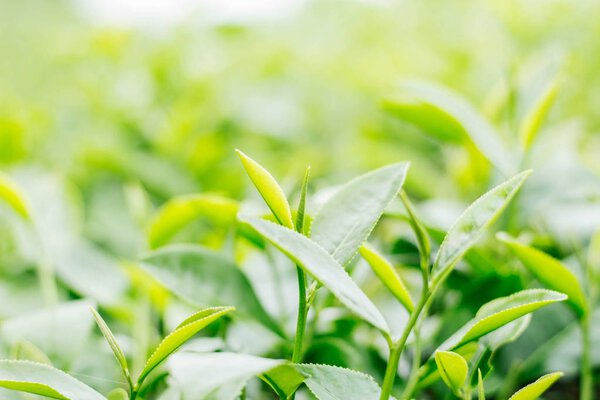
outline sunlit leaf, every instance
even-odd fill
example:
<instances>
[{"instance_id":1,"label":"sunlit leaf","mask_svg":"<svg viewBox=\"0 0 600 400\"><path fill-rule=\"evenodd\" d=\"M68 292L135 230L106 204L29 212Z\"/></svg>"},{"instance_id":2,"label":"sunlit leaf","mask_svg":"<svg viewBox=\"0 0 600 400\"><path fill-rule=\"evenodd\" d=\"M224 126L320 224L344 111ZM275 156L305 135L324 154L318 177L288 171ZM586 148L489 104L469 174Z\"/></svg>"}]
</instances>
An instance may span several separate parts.
<instances>
[{"instance_id":1,"label":"sunlit leaf","mask_svg":"<svg viewBox=\"0 0 600 400\"><path fill-rule=\"evenodd\" d=\"M126 358L117 341L112 332L104 320L98 312L94 308L90 308L93 316L102 334L106 340L110 347L120 367L123 374L129 383L131 382L130 374Z\"/></svg>"},{"instance_id":2,"label":"sunlit leaf","mask_svg":"<svg viewBox=\"0 0 600 400\"><path fill-rule=\"evenodd\" d=\"M173 198L160 208L150 223L148 230L148 240L151 248L156 248L165 244L178 232L188 224L199 217L205 217L221 225L226 225L234 222L239 206L237 202L228 198L216 195L202 194L197 194Z\"/></svg>"},{"instance_id":3,"label":"sunlit leaf","mask_svg":"<svg viewBox=\"0 0 600 400\"><path fill-rule=\"evenodd\" d=\"M333 194L321 208L315 216L310 229L310 237L334 257L339 264L344 265L353 257L369 235L386 208L401 189L407 173L409 163L397 163L370 172L354 179L343 186Z\"/></svg>"},{"instance_id":4,"label":"sunlit leaf","mask_svg":"<svg viewBox=\"0 0 600 400\"><path fill-rule=\"evenodd\" d=\"M477 339L521 317L538 309L557 302L566 300L567 296L558 292L542 289L530 289L521 291L509 296L496 299L482 306L478 312L475 318L470 321L466 324L449 339L440 346L440 350L453 350L469 342Z\"/></svg>"},{"instance_id":5,"label":"sunlit leaf","mask_svg":"<svg viewBox=\"0 0 600 400\"><path fill-rule=\"evenodd\" d=\"M468 373L468 368L467 361L459 354L449 351L437 351L434 358L441 376L444 383L456 393L463 387L466 381Z\"/></svg>"},{"instance_id":6,"label":"sunlit leaf","mask_svg":"<svg viewBox=\"0 0 600 400\"><path fill-rule=\"evenodd\" d=\"M383 256L379 254L371 247L367 245L363 245L360 249L360 254L367 262L380 280L410 313L414 308L414 304L412 299L402 280L394 268Z\"/></svg>"},{"instance_id":7,"label":"sunlit leaf","mask_svg":"<svg viewBox=\"0 0 600 400\"><path fill-rule=\"evenodd\" d=\"M555 258L539 250L521 243L506 234L500 234L496 236L502 241L508 245L511 250L519 259L523 264L541 283L550 289L564 293L569 296L568 302L574 309L579 316L585 315L587 309L584 292L581 285L572 271L565 265Z\"/></svg>"},{"instance_id":8,"label":"sunlit leaf","mask_svg":"<svg viewBox=\"0 0 600 400\"><path fill-rule=\"evenodd\" d=\"M517 192L531 172L526 171L520 173L486 193L469 206L450 229L444 239L437 254L433 267L434 281L439 281L447 275L469 248L473 246L482 234L485 228L494 222Z\"/></svg>"},{"instance_id":9,"label":"sunlit leaf","mask_svg":"<svg viewBox=\"0 0 600 400\"><path fill-rule=\"evenodd\" d=\"M511 396L509 400L535 400L539 398L543 393L563 375L562 372L555 372L543 376L534 382L526 386Z\"/></svg>"},{"instance_id":10,"label":"sunlit leaf","mask_svg":"<svg viewBox=\"0 0 600 400\"><path fill-rule=\"evenodd\" d=\"M2 174L0 174L0 199L7 203L14 211L22 217L26 219L30 219L27 203L24 196L16 185L5 176Z\"/></svg>"},{"instance_id":11,"label":"sunlit leaf","mask_svg":"<svg viewBox=\"0 0 600 400\"><path fill-rule=\"evenodd\" d=\"M289 228L293 228L293 224L292 215L288 201L282 189L270 173L266 169L239 150L236 150L248 175L272 212L280 224Z\"/></svg>"},{"instance_id":12,"label":"sunlit leaf","mask_svg":"<svg viewBox=\"0 0 600 400\"><path fill-rule=\"evenodd\" d=\"M151 275L169 290L181 298L199 307L232 305L239 312L255 319L274 332L281 336L285 336L278 324L268 315L256 295L248 279L233 261L218 252L197 245L169 245L147 255L140 261L140 267Z\"/></svg>"},{"instance_id":13,"label":"sunlit leaf","mask_svg":"<svg viewBox=\"0 0 600 400\"><path fill-rule=\"evenodd\" d=\"M538 133L542 124L553 104L557 94L558 88L558 80L554 78L547 86L522 121L520 128L520 134L521 144L524 150L526 151L530 148Z\"/></svg>"},{"instance_id":14,"label":"sunlit leaf","mask_svg":"<svg viewBox=\"0 0 600 400\"><path fill-rule=\"evenodd\" d=\"M90 387L61 371L50 366L29 361L20 361L0 360L0 387L44 396L55 399L66 400L106 400L106 398Z\"/></svg>"},{"instance_id":15,"label":"sunlit leaf","mask_svg":"<svg viewBox=\"0 0 600 400\"><path fill-rule=\"evenodd\" d=\"M140 384L150 372L154 369L188 340L205 327L233 310L233 307L214 307L205 309L191 316L184 321L172 332L162 340L149 358L138 378L137 382Z\"/></svg>"},{"instance_id":16,"label":"sunlit leaf","mask_svg":"<svg viewBox=\"0 0 600 400\"><path fill-rule=\"evenodd\" d=\"M326 251L313 241L294 231L265 220L248 216L241 216L240 219L250 225L266 239L282 251L293 261L311 275L324 286L328 288L340 302L372 325L384 332L389 333L389 328L380 312L335 259Z\"/></svg>"}]
</instances>

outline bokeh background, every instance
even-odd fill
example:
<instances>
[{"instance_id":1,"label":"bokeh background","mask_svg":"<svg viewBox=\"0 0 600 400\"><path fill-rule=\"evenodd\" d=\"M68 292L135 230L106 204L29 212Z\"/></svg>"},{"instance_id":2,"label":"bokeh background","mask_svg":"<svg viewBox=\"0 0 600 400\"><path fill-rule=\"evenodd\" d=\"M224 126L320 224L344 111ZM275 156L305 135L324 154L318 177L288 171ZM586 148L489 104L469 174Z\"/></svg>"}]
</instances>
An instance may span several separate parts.
<instances>
[{"instance_id":1,"label":"bokeh background","mask_svg":"<svg viewBox=\"0 0 600 400\"><path fill-rule=\"evenodd\" d=\"M157 318L143 300L147 294L126 265L147 249L145 229L155 209L174 196L192 193L218 193L238 200L258 198L242 170L233 149L240 148L271 170L289 194L295 192L306 165L312 165L314 193L378 166L404 160L412 162L405 188L429 225L445 230L466 204L513 172L531 167L535 171L502 226L506 230L529 237L542 248L559 257L574 261L578 249L587 249L600 223L600 2L592 0L376 1L298 0L70 1L0 0L0 169L23 188L39 221L40 244L33 241L6 208L0 209L0 316L8 353L15 337L37 343L33 325L18 318L34 315L53 295L38 286L35 265L39 263L39 250L60 276L59 298L91 298L108 309L131 349L153 341L153 334L137 328L140 319ZM508 349L498 370L510 371L513 360L527 360L536 348L560 331L560 337L511 379L514 386L544 371L558 368L568 372L560 397L577 390L579 348L569 312L553 311L536 318L525 336ZM487 248L473 256L450 284L450 304L458 305L448 321L437 321L448 330L474 313L483 302L528 286L531 279L515 265L505 263ZM485 121L503 148L504 163L495 163L496 145L481 147L466 133L447 122L434 106L426 105L409 90L412 85L446 95L448 103ZM81 343L48 345L60 366L96 387L110 386L111 376L95 363L111 364L110 353L92 363L75 350L90 348L82 327ZM520 137L524 121L549 89L555 94L531 147L525 153ZM199 222L181 237L219 248L225 234ZM410 265L410 245L394 227L382 233L398 260ZM377 374L377 361L373 367L342 345L335 362ZM419 117L420 105L432 113ZM600 351L594 352L594 364L600 363ZM459 289L470 282L472 290Z\"/></svg>"}]
</instances>

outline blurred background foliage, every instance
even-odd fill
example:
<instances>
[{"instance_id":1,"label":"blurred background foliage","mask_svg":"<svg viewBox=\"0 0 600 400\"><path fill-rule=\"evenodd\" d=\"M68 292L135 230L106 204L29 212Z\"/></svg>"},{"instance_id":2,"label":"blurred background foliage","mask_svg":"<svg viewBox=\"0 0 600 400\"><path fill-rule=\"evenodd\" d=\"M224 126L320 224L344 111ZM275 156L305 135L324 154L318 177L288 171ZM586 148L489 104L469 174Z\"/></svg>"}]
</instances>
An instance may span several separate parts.
<instances>
[{"instance_id":1,"label":"blurred background foliage","mask_svg":"<svg viewBox=\"0 0 600 400\"><path fill-rule=\"evenodd\" d=\"M100 388L118 378L96 364L112 362L110 354L99 349L88 350L102 357L77 356L73 346L63 353L59 343L40 343L29 323L45 324L38 311L51 296L67 299L89 298L107 309L130 354L143 354L158 335L156 306L173 325L182 312L165 312L167 294L155 287L130 264L147 248L145 230L155 209L174 196L195 193L218 193L237 200L258 198L246 179L233 150L239 147L272 171L289 193L295 196L306 164L312 165L312 213L322 192L318 189L341 183L366 170L403 160L412 162L405 187L433 232L443 233L464 206L507 175L460 129L432 111L421 118L397 103L406 94L402 81L418 79L436 83L461 98L494 127L494 133L510 155L512 171L533 168L534 174L499 225L578 268L578 256L589 256L598 269L598 249L589 244L600 223L600 57L600 4L594 0L470 1L298 1L263 12L232 12L235 1L193 9L188 2L173 2L149 19L107 17L105 8L122 7L125 16L143 15L143 1L130 10L116 2L7 0L0 1L0 168L23 189L38 220L32 232L2 207L0 238L0 313L7 352L23 339L41 348L55 363ZM475 248L449 282L449 288L433 309L437 316L431 320L432 342L468 320L483 302L530 286L531 280L501 246L492 245ZM507 390L545 371L560 369L569 373L564 390L575 390L579 353L569 311L556 306L535 316L529 330L498 357L498 388ZM332 312L306 356L310 359L365 370L378 378L383 361L364 336L349 338L356 322ZM396 220L392 209L375 234L395 261L406 266L408 277L418 279L416 252L406 225ZM177 238L222 249L228 235L211 221L199 221ZM556 92L530 148L520 145L523 122L549 88ZM58 294L38 289L35 269L50 264L60 280ZM65 317L90 322L77 331L81 349L92 325L85 308L75 303ZM358 269L358 279L375 294L381 288ZM281 356L269 343L249 352ZM243 327L231 330L232 337L242 340ZM600 365L600 346L595 346L594 363ZM546 354L540 344L554 336ZM277 315L276 305L264 306ZM518 364L520 375L509 373Z\"/></svg>"}]
</instances>

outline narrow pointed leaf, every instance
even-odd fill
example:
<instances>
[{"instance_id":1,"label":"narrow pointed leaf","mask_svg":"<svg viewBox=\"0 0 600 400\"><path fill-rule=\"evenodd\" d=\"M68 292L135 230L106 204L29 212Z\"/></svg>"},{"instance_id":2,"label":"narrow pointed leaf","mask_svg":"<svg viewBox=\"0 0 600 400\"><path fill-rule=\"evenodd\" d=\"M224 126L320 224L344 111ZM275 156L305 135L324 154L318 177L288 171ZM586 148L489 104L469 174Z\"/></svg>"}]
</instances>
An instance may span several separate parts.
<instances>
[{"instance_id":1,"label":"narrow pointed leaf","mask_svg":"<svg viewBox=\"0 0 600 400\"><path fill-rule=\"evenodd\" d=\"M555 258L541 251L529 246L522 244L504 233L496 236L506 244L522 263L542 284L550 289L564 293L569 296L568 302L579 316L585 315L587 309L586 305L585 296L581 285L572 271L565 265Z\"/></svg>"},{"instance_id":2,"label":"narrow pointed leaf","mask_svg":"<svg viewBox=\"0 0 600 400\"><path fill-rule=\"evenodd\" d=\"M255 161L237 149L236 151L248 175L272 212L280 224L293 230L293 222L290 207L286 197L283 191L272 175L268 171Z\"/></svg>"},{"instance_id":3,"label":"narrow pointed leaf","mask_svg":"<svg viewBox=\"0 0 600 400\"><path fill-rule=\"evenodd\" d=\"M360 249L360 254L370 266L380 280L407 310L410 314L414 308L414 304L412 299L402 280L392 265L381 255L377 253L374 249L367 245L363 245Z\"/></svg>"},{"instance_id":4,"label":"narrow pointed leaf","mask_svg":"<svg viewBox=\"0 0 600 400\"><path fill-rule=\"evenodd\" d=\"M305 220L306 204L306 200L308 188L308 182L310 174L310 165L306 171L303 180L301 188L299 205L298 205L295 228L298 233L304 234Z\"/></svg>"},{"instance_id":5,"label":"narrow pointed leaf","mask_svg":"<svg viewBox=\"0 0 600 400\"><path fill-rule=\"evenodd\" d=\"M93 316L102 334L106 340L110 347L116 359L120 366L122 372L128 383L131 384L130 374L126 358L117 341L112 332L104 320L98 312L94 308L90 308Z\"/></svg>"},{"instance_id":6,"label":"narrow pointed leaf","mask_svg":"<svg viewBox=\"0 0 600 400\"><path fill-rule=\"evenodd\" d=\"M215 307L205 309L189 317L172 332L162 340L148 360L138 378L138 384L141 384L147 375L155 368L187 341L205 327L233 310L233 307Z\"/></svg>"},{"instance_id":7,"label":"narrow pointed leaf","mask_svg":"<svg viewBox=\"0 0 600 400\"><path fill-rule=\"evenodd\" d=\"M453 350L469 342L477 339L523 316L543 307L557 302L566 300L567 296L558 292L542 289L530 289L521 291L509 296L496 299L482 306L478 312L475 318L466 324L449 339L440 346L440 350Z\"/></svg>"},{"instance_id":8,"label":"narrow pointed leaf","mask_svg":"<svg viewBox=\"0 0 600 400\"><path fill-rule=\"evenodd\" d=\"M204 194L197 194L195 195L184 196L173 198L161 207L150 223L148 230L148 241L151 248L156 248L165 244L178 232L192 221L200 217L206 217L218 224L225 225L235 222L236 215L239 208L239 204L233 200L221 196Z\"/></svg>"},{"instance_id":9,"label":"narrow pointed leaf","mask_svg":"<svg viewBox=\"0 0 600 400\"><path fill-rule=\"evenodd\" d=\"M277 247L293 261L324 286L328 288L340 302L372 325L384 332L389 333L389 328L380 312L335 259L326 251L310 239L294 231L265 220L248 216L241 216L240 219L251 226L267 240Z\"/></svg>"},{"instance_id":10,"label":"narrow pointed leaf","mask_svg":"<svg viewBox=\"0 0 600 400\"><path fill-rule=\"evenodd\" d=\"M460 259L476 242L482 234L487 226L494 222L517 192L531 172L525 171L515 176L486 193L474 202L459 218L447 233L441 245L436 257L433 268L433 279L438 281L446 276Z\"/></svg>"},{"instance_id":11,"label":"narrow pointed leaf","mask_svg":"<svg viewBox=\"0 0 600 400\"><path fill-rule=\"evenodd\" d=\"M7 203L15 212L25 219L30 219L27 203L24 197L21 193L17 186L6 177L0 173L0 199Z\"/></svg>"},{"instance_id":12,"label":"narrow pointed leaf","mask_svg":"<svg viewBox=\"0 0 600 400\"><path fill-rule=\"evenodd\" d=\"M478 369L478 382L477 386L478 392L478 400L485 400L485 396L483 380L481 371L482 370Z\"/></svg>"},{"instance_id":13,"label":"narrow pointed leaf","mask_svg":"<svg viewBox=\"0 0 600 400\"><path fill-rule=\"evenodd\" d=\"M543 393L563 375L562 372L555 372L543 376L534 382L526 386L511 396L509 400L535 400L539 398Z\"/></svg>"},{"instance_id":14,"label":"narrow pointed leaf","mask_svg":"<svg viewBox=\"0 0 600 400\"><path fill-rule=\"evenodd\" d=\"M333 258L339 263L344 266L356 253L361 245L365 242L386 208L398 193L403 185L409 163L397 163L370 172L354 179L340 188L321 208L313 220L310 231L310 237L334 257Z\"/></svg>"},{"instance_id":15,"label":"narrow pointed leaf","mask_svg":"<svg viewBox=\"0 0 600 400\"><path fill-rule=\"evenodd\" d=\"M429 268L429 258L431 251L431 243L429 235L425 227L417 216L415 211L408 197L404 191L400 191L400 197L407 211L409 218L409 222L416 237L420 255L421 257L421 268Z\"/></svg>"},{"instance_id":16,"label":"narrow pointed leaf","mask_svg":"<svg viewBox=\"0 0 600 400\"><path fill-rule=\"evenodd\" d=\"M435 361L443 381L456 394L464 385L466 381L468 373L468 365L465 359L459 354L449 351L437 351L435 354Z\"/></svg>"},{"instance_id":17,"label":"narrow pointed leaf","mask_svg":"<svg viewBox=\"0 0 600 400\"><path fill-rule=\"evenodd\" d=\"M106 400L106 398L88 386L67 374L50 366L29 361L22 361L0 360L0 387L13 390L35 394L55 399L66 400Z\"/></svg>"},{"instance_id":18,"label":"narrow pointed leaf","mask_svg":"<svg viewBox=\"0 0 600 400\"><path fill-rule=\"evenodd\" d=\"M445 88L426 82L405 82L401 87L404 97L386 100L385 107L405 119L422 127L425 132L432 132L438 136L448 137L452 141L458 141L462 135L466 135L485 157L501 171L506 174L512 173L512 163L510 154L493 126L468 102L461 96ZM433 123L429 116L433 115Z\"/></svg>"},{"instance_id":19,"label":"narrow pointed leaf","mask_svg":"<svg viewBox=\"0 0 600 400\"><path fill-rule=\"evenodd\" d=\"M263 307L255 293L249 280L232 260L213 250L194 245L169 245L151 253L141 260L140 267L151 275L177 296L199 307L206 307L212 305L232 305L242 314L253 318L280 336L285 336L278 324L272 319Z\"/></svg>"},{"instance_id":20,"label":"narrow pointed leaf","mask_svg":"<svg viewBox=\"0 0 600 400\"><path fill-rule=\"evenodd\" d=\"M558 89L558 81L555 79L549 83L537 101L529 112L525 117L520 128L520 135L522 147L526 151L531 147L538 133L543 122L550 110L556 97Z\"/></svg>"}]
</instances>

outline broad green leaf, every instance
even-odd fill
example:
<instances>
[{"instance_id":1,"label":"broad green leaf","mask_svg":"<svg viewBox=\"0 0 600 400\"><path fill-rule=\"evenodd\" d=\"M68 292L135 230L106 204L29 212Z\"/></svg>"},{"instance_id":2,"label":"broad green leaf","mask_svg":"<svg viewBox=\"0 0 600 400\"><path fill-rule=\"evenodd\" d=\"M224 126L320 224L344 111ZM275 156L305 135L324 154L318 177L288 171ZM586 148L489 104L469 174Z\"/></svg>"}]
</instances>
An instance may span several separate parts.
<instances>
[{"instance_id":1,"label":"broad green leaf","mask_svg":"<svg viewBox=\"0 0 600 400\"><path fill-rule=\"evenodd\" d=\"M295 366L298 371L305 376L305 384L318 400L378 400L381 393L381 389L371 376L360 372L335 366L314 364L299 364Z\"/></svg>"},{"instance_id":2,"label":"broad green leaf","mask_svg":"<svg viewBox=\"0 0 600 400\"><path fill-rule=\"evenodd\" d=\"M140 263L141 268L150 274L169 290L183 299L199 307L205 307L211 305L232 305L236 307L237 311L253 318L280 336L285 336L278 324L268 315L256 295L248 279L233 261L218 252L197 245L169 245L151 253L142 259Z\"/></svg>"},{"instance_id":3,"label":"broad green leaf","mask_svg":"<svg viewBox=\"0 0 600 400\"><path fill-rule=\"evenodd\" d=\"M541 95L523 120L520 129L520 134L521 144L524 150L526 151L530 148L536 137L544 120L553 104L557 94L558 88L558 80L555 79L549 83Z\"/></svg>"},{"instance_id":4,"label":"broad green leaf","mask_svg":"<svg viewBox=\"0 0 600 400\"><path fill-rule=\"evenodd\" d=\"M400 197L405 207L408 214L408 219L417 240L417 242L421 259L421 269L429 268L429 259L431 251L431 243L429 235L425 227L417 216L411 203L406 193L402 190L400 193Z\"/></svg>"},{"instance_id":5,"label":"broad green leaf","mask_svg":"<svg viewBox=\"0 0 600 400\"><path fill-rule=\"evenodd\" d=\"M209 400L232 400L237 399L240 392L250 378L258 376L286 363L286 361L265 358L244 354L222 352L218 353L201 353L183 352L173 356L168 362L168 371L185 399Z\"/></svg>"},{"instance_id":6,"label":"broad green leaf","mask_svg":"<svg viewBox=\"0 0 600 400\"><path fill-rule=\"evenodd\" d=\"M485 400L485 394L483 381L482 374L480 369L478 369L478 381L477 385L478 395L478 400Z\"/></svg>"},{"instance_id":7,"label":"broad green leaf","mask_svg":"<svg viewBox=\"0 0 600 400\"><path fill-rule=\"evenodd\" d=\"M483 155L502 172L506 174L514 172L510 154L493 126L469 103L461 96L445 88L431 83L414 81L402 84L400 88L403 97L386 100L386 107L405 119L422 127L425 132L454 141L458 141L460 136L467 135Z\"/></svg>"},{"instance_id":8,"label":"broad green leaf","mask_svg":"<svg viewBox=\"0 0 600 400\"><path fill-rule=\"evenodd\" d=\"M414 304L412 299L402 280L392 265L381 255L368 245L363 245L360 249L360 254L367 262L380 280L410 313L414 308Z\"/></svg>"},{"instance_id":9,"label":"broad green leaf","mask_svg":"<svg viewBox=\"0 0 600 400\"><path fill-rule=\"evenodd\" d=\"M283 191L271 174L259 164L239 150L236 151L248 175L272 212L280 224L288 228L293 229L293 224L292 215L288 201Z\"/></svg>"},{"instance_id":10,"label":"broad green leaf","mask_svg":"<svg viewBox=\"0 0 600 400\"><path fill-rule=\"evenodd\" d=\"M310 230L310 237L334 257L333 258L339 263L344 266L356 253L361 245L365 242L386 208L398 193L403 185L409 164L405 163L397 163L370 172L354 179L343 186L323 205L314 218Z\"/></svg>"},{"instance_id":11,"label":"broad green leaf","mask_svg":"<svg viewBox=\"0 0 600 400\"><path fill-rule=\"evenodd\" d=\"M221 225L227 225L234 222L239 206L237 202L228 198L216 195L202 194L192 195L177 197L170 200L160 208L150 223L148 230L148 240L151 248L156 248L165 244L178 232L184 227L198 217L206 217L215 222Z\"/></svg>"},{"instance_id":12,"label":"broad green leaf","mask_svg":"<svg viewBox=\"0 0 600 400\"><path fill-rule=\"evenodd\" d=\"M29 219L30 215L28 209L27 203L24 196L14 183L1 173L0 175L0 199L7 203L15 212L25 219Z\"/></svg>"},{"instance_id":13,"label":"broad green leaf","mask_svg":"<svg viewBox=\"0 0 600 400\"><path fill-rule=\"evenodd\" d=\"M248 216L241 216L240 219L252 226L255 230L289 257L293 261L324 286L328 288L340 302L372 325L384 332L389 333L389 327L380 312L335 259L326 251L313 241L294 231L265 220Z\"/></svg>"},{"instance_id":14,"label":"broad green leaf","mask_svg":"<svg viewBox=\"0 0 600 400\"><path fill-rule=\"evenodd\" d=\"M497 237L506 244L528 270L544 285L550 289L564 293L569 296L568 302L579 316L583 316L586 312L587 308L584 293L581 285L572 271L565 265L558 260L534 248L523 244L511 237L505 234L498 234Z\"/></svg>"},{"instance_id":15,"label":"broad green leaf","mask_svg":"<svg viewBox=\"0 0 600 400\"><path fill-rule=\"evenodd\" d=\"M98 312L94 308L90 308L93 316L102 334L106 340L110 347L116 359L120 366L122 372L128 383L131 384L131 379L129 370L126 358L117 341L112 332L104 320Z\"/></svg>"},{"instance_id":16,"label":"broad green leaf","mask_svg":"<svg viewBox=\"0 0 600 400\"><path fill-rule=\"evenodd\" d=\"M531 172L525 171L515 176L486 193L469 206L450 229L444 238L436 257L433 268L433 279L438 282L446 276L460 259L476 242L485 230L501 213L522 185Z\"/></svg>"},{"instance_id":17,"label":"broad green leaf","mask_svg":"<svg viewBox=\"0 0 600 400\"><path fill-rule=\"evenodd\" d=\"M543 393L563 375L562 372L555 372L543 376L534 382L526 386L511 396L509 400L535 400L539 398Z\"/></svg>"},{"instance_id":18,"label":"broad green leaf","mask_svg":"<svg viewBox=\"0 0 600 400\"><path fill-rule=\"evenodd\" d=\"M435 351L435 361L443 381L456 394L464 385L466 381L468 373L468 365L466 360L459 354L449 351Z\"/></svg>"},{"instance_id":19,"label":"broad green leaf","mask_svg":"<svg viewBox=\"0 0 600 400\"><path fill-rule=\"evenodd\" d=\"M182 322L176 329L163 339L148 359L147 362L139 376L137 381L140 385L148 374L187 341L205 327L233 310L233 307L214 307L205 309L194 314Z\"/></svg>"},{"instance_id":20,"label":"broad green leaf","mask_svg":"<svg viewBox=\"0 0 600 400\"><path fill-rule=\"evenodd\" d=\"M50 366L29 361L0 360L0 387L23 392L35 394L61 400L106 400L106 398L90 387L61 371Z\"/></svg>"},{"instance_id":21,"label":"broad green leaf","mask_svg":"<svg viewBox=\"0 0 600 400\"><path fill-rule=\"evenodd\" d=\"M450 338L440 346L440 350L453 350L469 342L477 339L515 320L540 308L557 302L566 300L567 296L558 292L542 289L531 289L521 291L509 296L496 299L482 306L475 317L465 325Z\"/></svg>"}]
</instances>

